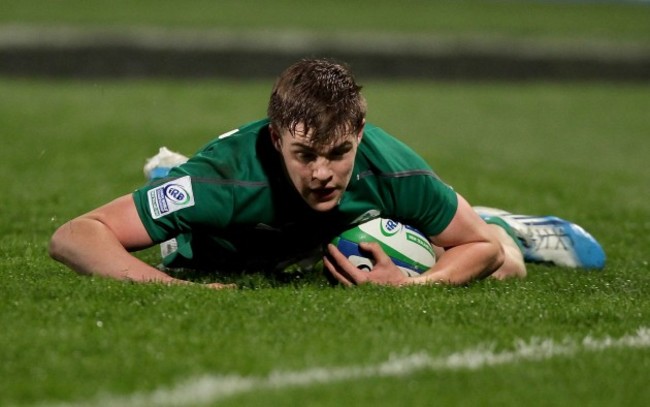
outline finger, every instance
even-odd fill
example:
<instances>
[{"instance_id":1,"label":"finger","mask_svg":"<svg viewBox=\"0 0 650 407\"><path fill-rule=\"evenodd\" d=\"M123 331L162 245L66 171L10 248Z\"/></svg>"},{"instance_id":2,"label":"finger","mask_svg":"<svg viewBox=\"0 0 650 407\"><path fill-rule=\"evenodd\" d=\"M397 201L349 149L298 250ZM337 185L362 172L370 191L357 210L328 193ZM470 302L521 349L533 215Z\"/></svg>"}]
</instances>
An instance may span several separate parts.
<instances>
[{"instance_id":1,"label":"finger","mask_svg":"<svg viewBox=\"0 0 650 407\"><path fill-rule=\"evenodd\" d=\"M400 286L407 282L407 278L404 274L382 248L380 244L373 242L369 242L361 244L361 249L368 252L373 257L375 261L373 269L368 274L368 280L376 284Z\"/></svg>"},{"instance_id":2,"label":"finger","mask_svg":"<svg viewBox=\"0 0 650 407\"><path fill-rule=\"evenodd\" d=\"M333 261L343 273L345 273L353 283L358 284L365 282L367 280L368 274L367 272L361 270L355 266L348 260L346 256L341 253L333 244L328 244L328 250L330 255Z\"/></svg>"},{"instance_id":3,"label":"finger","mask_svg":"<svg viewBox=\"0 0 650 407\"><path fill-rule=\"evenodd\" d=\"M326 256L323 258L324 264L328 270L337 281L342 284L346 286L350 286L354 285L352 281L351 281L345 276L337 270L336 266L335 266Z\"/></svg>"},{"instance_id":4,"label":"finger","mask_svg":"<svg viewBox=\"0 0 650 407\"><path fill-rule=\"evenodd\" d=\"M387 264L387 262L393 262L390 258L384 251L378 243L374 242L360 242L359 247L364 251L369 252L375 261L375 265L380 264Z\"/></svg>"}]
</instances>

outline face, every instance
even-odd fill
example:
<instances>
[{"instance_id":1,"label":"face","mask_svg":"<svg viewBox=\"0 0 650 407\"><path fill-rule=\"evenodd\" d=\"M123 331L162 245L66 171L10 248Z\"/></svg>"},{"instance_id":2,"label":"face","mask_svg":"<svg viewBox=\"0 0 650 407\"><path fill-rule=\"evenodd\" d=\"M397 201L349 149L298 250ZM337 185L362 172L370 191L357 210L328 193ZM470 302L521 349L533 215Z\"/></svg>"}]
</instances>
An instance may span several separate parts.
<instances>
[{"instance_id":1,"label":"face","mask_svg":"<svg viewBox=\"0 0 650 407\"><path fill-rule=\"evenodd\" d=\"M349 134L341 137L331 144L323 147L315 147L311 141L312 131L305 132L304 126L299 125L293 135L288 129L283 129L279 135L272 131L271 135L275 147L280 153L284 161L287 175L298 192L305 201L312 209L322 212L329 211L337 206L351 178L358 145L361 140L362 130L357 134Z\"/></svg>"}]
</instances>

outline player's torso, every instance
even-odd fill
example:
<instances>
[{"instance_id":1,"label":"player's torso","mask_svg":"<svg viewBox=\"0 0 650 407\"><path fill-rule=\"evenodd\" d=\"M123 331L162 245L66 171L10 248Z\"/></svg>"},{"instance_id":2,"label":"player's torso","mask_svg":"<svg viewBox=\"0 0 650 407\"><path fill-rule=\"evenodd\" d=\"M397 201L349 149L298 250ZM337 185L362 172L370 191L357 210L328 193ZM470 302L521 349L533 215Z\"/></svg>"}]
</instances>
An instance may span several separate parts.
<instances>
[{"instance_id":1,"label":"player's torso","mask_svg":"<svg viewBox=\"0 0 650 407\"><path fill-rule=\"evenodd\" d=\"M190 175L194 197L194 205L161 222L171 229L184 228L208 246L201 249L209 253L214 243L238 256L279 259L311 251L353 225L378 216L395 218L416 225L422 215L418 195L422 193L423 180L428 181L434 175L426 163L400 142L370 124L359 147L351 181L337 208L327 213L322 213L312 210L299 195L285 174L281 157L273 147L268 132L268 122L264 120L244 126L236 132L228 133L208 144L173 174ZM161 235L160 240L170 237Z\"/></svg>"}]
</instances>

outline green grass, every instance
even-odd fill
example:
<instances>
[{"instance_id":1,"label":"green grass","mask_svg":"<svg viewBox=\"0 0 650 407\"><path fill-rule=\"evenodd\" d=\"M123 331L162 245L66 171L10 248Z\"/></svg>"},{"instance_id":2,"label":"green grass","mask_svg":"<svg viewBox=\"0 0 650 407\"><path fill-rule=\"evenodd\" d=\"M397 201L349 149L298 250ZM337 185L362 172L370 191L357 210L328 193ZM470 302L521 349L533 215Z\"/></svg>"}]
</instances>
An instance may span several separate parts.
<instances>
[{"instance_id":1,"label":"green grass","mask_svg":"<svg viewBox=\"0 0 650 407\"><path fill-rule=\"evenodd\" d=\"M533 266L526 281L484 281L468 287L331 288L321 276L308 276L282 284L258 275L238 278L243 289L217 292L198 286L174 287L132 284L78 276L46 257L48 236L64 221L141 185L141 165L161 145L190 154L212 137L264 114L270 82L130 82L18 81L0 80L0 173L4 198L0 206L0 405L31 406L63 401L88 403L165 388L202 375L233 375L262 378L270 372L375 365L393 356L424 352L434 358L481 346L494 346L495 351L512 351L518 339L542 338L578 341L587 336L616 338L650 325L650 272L647 250L650 245L648 170L650 86L598 84L446 84L422 82L365 83L371 119L419 150L443 178L475 204L492 205L523 213L556 214L581 223L601 241L608 255L608 266L602 273ZM540 361L524 361L469 370L425 369L403 377L374 377L293 387L262 388L224 398L219 405L468 405L645 405L650 396L647 380L650 352L645 347L584 351ZM155 249L139 255L155 263Z\"/></svg>"},{"instance_id":2,"label":"green grass","mask_svg":"<svg viewBox=\"0 0 650 407\"><path fill-rule=\"evenodd\" d=\"M433 34L529 38L591 39L642 41L646 43L650 40L650 6L635 3L599 2L588 4L577 2L517 1L494 1L476 0L454 1L406 0L398 4L391 0L365 0L351 1L335 0L307 3L296 0L287 0L263 2L248 0L227 0L219 1L197 0L184 2L181 6L177 1L157 0L128 1L66 0L45 2L32 0L4 1L0 9L0 22L43 25L67 24L77 26L121 26L142 25L172 27L279 30L294 29L325 32L379 32L432 33Z\"/></svg>"}]
</instances>

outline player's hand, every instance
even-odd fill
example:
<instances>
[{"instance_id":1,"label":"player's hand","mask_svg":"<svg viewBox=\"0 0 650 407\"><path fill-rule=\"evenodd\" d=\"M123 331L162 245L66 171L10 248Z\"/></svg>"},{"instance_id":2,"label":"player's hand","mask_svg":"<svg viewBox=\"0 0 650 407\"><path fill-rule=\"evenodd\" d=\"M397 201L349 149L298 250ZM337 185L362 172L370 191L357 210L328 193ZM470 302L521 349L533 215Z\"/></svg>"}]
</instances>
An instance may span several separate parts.
<instances>
[{"instance_id":1,"label":"player's hand","mask_svg":"<svg viewBox=\"0 0 650 407\"><path fill-rule=\"evenodd\" d=\"M377 243L368 243L364 242L359 244L362 250L369 252L374 261L374 265L372 271L367 271L361 270L355 266L332 244L328 245L328 250L329 256L325 256L324 260L324 264L330 273L341 283L347 286L369 283L383 285L392 285L397 286L409 284L409 277L404 275Z\"/></svg>"}]
</instances>

